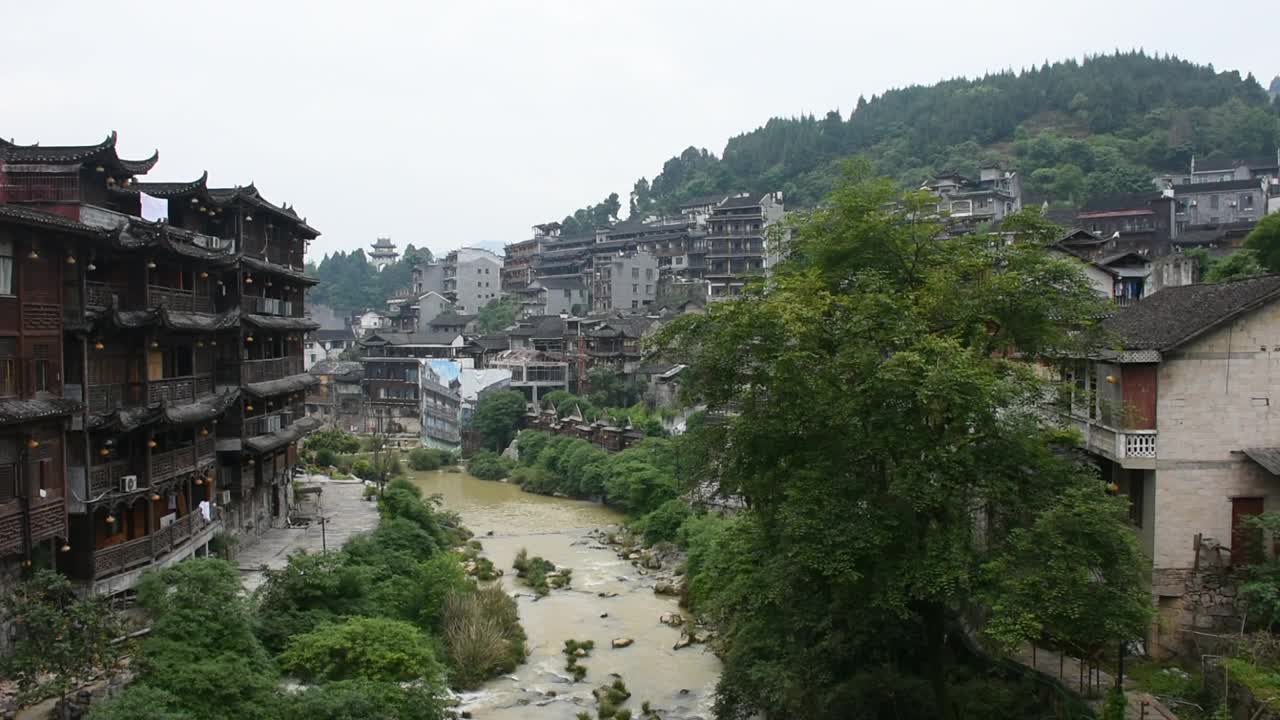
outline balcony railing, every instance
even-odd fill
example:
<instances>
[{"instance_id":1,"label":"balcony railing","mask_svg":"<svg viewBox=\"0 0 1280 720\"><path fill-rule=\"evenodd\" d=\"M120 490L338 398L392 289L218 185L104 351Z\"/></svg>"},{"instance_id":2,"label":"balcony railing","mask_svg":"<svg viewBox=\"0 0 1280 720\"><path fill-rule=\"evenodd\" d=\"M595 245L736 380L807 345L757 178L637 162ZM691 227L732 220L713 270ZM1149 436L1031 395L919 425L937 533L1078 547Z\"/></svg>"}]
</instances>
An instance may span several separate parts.
<instances>
[{"instance_id":1,"label":"balcony railing","mask_svg":"<svg viewBox=\"0 0 1280 720\"><path fill-rule=\"evenodd\" d=\"M108 493L120 490L121 477L137 473L133 471L128 460L120 460L91 466L89 472L89 490L91 497L96 498ZM139 487L143 486L145 479L140 478Z\"/></svg>"},{"instance_id":2,"label":"balcony railing","mask_svg":"<svg viewBox=\"0 0 1280 720\"><path fill-rule=\"evenodd\" d=\"M252 437L276 432L290 425L306 415L302 405L297 405L288 409L274 413L246 419L242 424L244 437Z\"/></svg>"},{"instance_id":3,"label":"balcony railing","mask_svg":"<svg viewBox=\"0 0 1280 720\"><path fill-rule=\"evenodd\" d=\"M212 376L188 376L149 381L148 403L153 404L163 401L172 404L180 404L193 402L199 396L212 393L213 389Z\"/></svg>"},{"instance_id":4,"label":"balcony railing","mask_svg":"<svg viewBox=\"0 0 1280 720\"><path fill-rule=\"evenodd\" d=\"M147 285L146 307L166 306L171 311L197 312L206 313L212 312L212 299L207 295L197 294L192 291L153 285Z\"/></svg>"},{"instance_id":5,"label":"balcony railing","mask_svg":"<svg viewBox=\"0 0 1280 720\"><path fill-rule=\"evenodd\" d=\"M1087 419L1074 412L1070 418L1071 425L1082 433L1085 448L1119 463L1122 467L1136 469L1152 469L1158 456L1158 432L1153 429L1117 429L1092 419Z\"/></svg>"},{"instance_id":6,"label":"balcony railing","mask_svg":"<svg viewBox=\"0 0 1280 720\"><path fill-rule=\"evenodd\" d=\"M112 305L113 300L113 296L117 298L125 294L125 286L101 282L87 282L87 305L99 307L108 307Z\"/></svg>"},{"instance_id":7,"label":"balcony railing","mask_svg":"<svg viewBox=\"0 0 1280 720\"><path fill-rule=\"evenodd\" d=\"M79 178L74 175L55 175L40 173L31 175L9 174L0 187L0 192L9 203L37 202L79 202L80 198Z\"/></svg>"},{"instance_id":8,"label":"balcony railing","mask_svg":"<svg viewBox=\"0 0 1280 720\"><path fill-rule=\"evenodd\" d=\"M93 553L92 575L95 580L107 577L150 564L154 560L181 548L210 524L200 512L194 512L178 519L173 523L149 535L98 550Z\"/></svg>"},{"instance_id":9,"label":"balcony railing","mask_svg":"<svg viewBox=\"0 0 1280 720\"><path fill-rule=\"evenodd\" d=\"M191 446L160 453L152 453L151 458L149 480L152 485L174 477L186 472L193 472L201 462L212 462L214 455L214 443L211 437L199 441Z\"/></svg>"},{"instance_id":10,"label":"balcony railing","mask_svg":"<svg viewBox=\"0 0 1280 720\"><path fill-rule=\"evenodd\" d=\"M248 296L241 299L241 308L244 313L271 315L289 317L295 317L295 302L263 297Z\"/></svg>"},{"instance_id":11,"label":"balcony railing","mask_svg":"<svg viewBox=\"0 0 1280 720\"><path fill-rule=\"evenodd\" d=\"M298 355L289 357L242 361L237 363L219 363L217 374L218 382L225 384L244 384L275 380L302 373L302 358Z\"/></svg>"}]
</instances>

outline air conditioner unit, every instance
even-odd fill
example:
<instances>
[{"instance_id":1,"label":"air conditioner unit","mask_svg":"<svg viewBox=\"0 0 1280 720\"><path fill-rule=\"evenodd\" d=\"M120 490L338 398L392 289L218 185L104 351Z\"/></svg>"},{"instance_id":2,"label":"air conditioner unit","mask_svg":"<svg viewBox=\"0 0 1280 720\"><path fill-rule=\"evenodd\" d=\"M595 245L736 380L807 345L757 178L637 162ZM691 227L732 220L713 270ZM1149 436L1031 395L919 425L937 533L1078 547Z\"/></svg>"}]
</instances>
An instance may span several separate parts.
<instances>
[{"instance_id":1,"label":"air conditioner unit","mask_svg":"<svg viewBox=\"0 0 1280 720\"><path fill-rule=\"evenodd\" d=\"M120 491L128 493L133 492L137 490L137 475L125 475L120 478Z\"/></svg>"},{"instance_id":2,"label":"air conditioner unit","mask_svg":"<svg viewBox=\"0 0 1280 720\"><path fill-rule=\"evenodd\" d=\"M229 504L231 501L231 490L222 490L219 494L219 504Z\"/></svg>"},{"instance_id":3,"label":"air conditioner unit","mask_svg":"<svg viewBox=\"0 0 1280 720\"><path fill-rule=\"evenodd\" d=\"M1194 207L1198 206L1198 202L1195 200L1190 200L1188 204L1190 207Z\"/></svg>"}]
</instances>

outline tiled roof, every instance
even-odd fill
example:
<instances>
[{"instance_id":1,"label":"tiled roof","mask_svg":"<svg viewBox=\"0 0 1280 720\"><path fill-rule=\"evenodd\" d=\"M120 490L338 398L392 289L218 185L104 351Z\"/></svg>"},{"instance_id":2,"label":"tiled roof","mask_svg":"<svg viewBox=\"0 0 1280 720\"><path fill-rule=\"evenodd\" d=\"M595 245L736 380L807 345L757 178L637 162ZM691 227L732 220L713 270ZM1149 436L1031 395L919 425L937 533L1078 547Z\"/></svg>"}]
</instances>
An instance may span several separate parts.
<instances>
[{"instance_id":1,"label":"tiled roof","mask_svg":"<svg viewBox=\"0 0 1280 720\"><path fill-rule=\"evenodd\" d=\"M84 163L96 160L106 163L115 162L121 169L130 174L146 174L159 160L158 150L150 158L135 161L119 158L115 152L117 134L113 131L104 141L96 145L84 146L61 146L17 145L0 139L0 162L19 164L57 164Z\"/></svg>"},{"instance_id":2,"label":"tiled roof","mask_svg":"<svg viewBox=\"0 0 1280 720\"><path fill-rule=\"evenodd\" d=\"M752 193L744 195L728 198L716 208L718 210L752 207L761 204L767 193Z\"/></svg>"},{"instance_id":3,"label":"tiled roof","mask_svg":"<svg viewBox=\"0 0 1280 720\"><path fill-rule=\"evenodd\" d=\"M69 415L79 412L82 407L78 402L66 399L30 400L11 399L0 401L0 425L36 420L46 418Z\"/></svg>"},{"instance_id":4,"label":"tiled roof","mask_svg":"<svg viewBox=\"0 0 1280 720\"><path fill-rule=\"evenodd\" d=\"M0 204L0 224L19 224L36 228L62 231L91 236L105 237L107 232L99 228L94 227L51 213L46 212L22 205Z\"/></svg>"},{"instance_id":5,"label":"tiled roof","mask_svg":"<svg viewBox=\"0 0 1280 720\"><path fill-rule=\"evenodd\" d=\"M1219 172L1233 170L1237 167L1260 168L1277 167L1277 158L1273 156L1262 156L1241 160L1231 158L1207 159L1195 159L1195 173L1208 172Z\"/></svg>"},{"instance_id":6,"label":"tiled roof","mask_svg":"<svg viewBox=\"0 0 1280 720\"><path fill-rule=\"evenodd\" d=\"M319 383L319 378L308 373L302 373L275 380L244 384L243 388L246 393L256 397L263 398L286 393L296 392L313 386Z\"/></svg>"},{"instance_id":7,"label":"tiled roof","mask_svg":"<svg viewBox=\"0 0 1280 720\"><path fill-rule=\"evenodd\" d=\"M1208 283L1166 288L1123 309L1102 323L1102 329L1117 340L1124 350L1171 350L1230 319L1280 298L1280 275L1273 274L1218 283Z\"/></svg>"},{"instance_id":8,"label":"tiled roof","mask_svg":"<svg viewBox=\"0 0 1280 720\"><path fill-rule=\"evenodd\" d=\"M1133 210L1149 210L1152 202L1161 198L1156 193L1131 193L1110 195L1093 199L1082 207L1080 214L1085 215L1100 213Z\"/></svg>"},{"instance_id":9,"label":"tiled roof","mask_svg":"<svg viewBox=\"0 0 1280 720\"><path fill-rule=\"evenodd\" d=\"M1262 179L1246 179L1244 180L1237 180L1182 184L1174 186L1175 196L1182 196L1205 193L1221 192L1237 190L1262 190Z\"/></svg>"}]
</instances>

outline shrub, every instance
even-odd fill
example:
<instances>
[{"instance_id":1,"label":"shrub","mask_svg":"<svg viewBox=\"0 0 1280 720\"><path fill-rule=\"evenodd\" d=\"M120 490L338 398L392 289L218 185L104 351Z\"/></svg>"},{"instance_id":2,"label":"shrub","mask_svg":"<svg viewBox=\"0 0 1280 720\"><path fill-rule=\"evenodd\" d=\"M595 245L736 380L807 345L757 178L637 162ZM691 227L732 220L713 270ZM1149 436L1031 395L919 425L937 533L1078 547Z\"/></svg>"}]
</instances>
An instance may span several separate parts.
<instances>
[{"instance_id":1,"label":"shrub","mask_svg":"<svg viewBox=\"0 0 1280 720\"><path fill-rule=\"evenodd\" d=\"M122 694L93 706L88 716L89 720L136 720L141 717L150 720L195 720L197 716L182 709L183 704L179 698L164 690L139 684L128 687Z\"/></svg>"},{"instance_id":2,"label":"shrub","mask_svg":"<svg viewBox=\"0 0 1280 720\"><path fill-rule=\"evenodd\" d=\"M354 617L338 625L322 626L311 632L291 638L286 649L279 658L281 668L307 681L358 679L398 682L420 679L436 682L443 678L443 668L435 657L429 637L416 627L403 621L381 618Z\"/></svg>"},{"instance_id":3,"label":"shrub","mask_svg":"<svg viewBox=\"0 0 1280 720\"><path fill-rule=\"evenodd\" d=\"M337 622L342 617L367 612L373 576L370 569L349 563L345 554L312 554L306 552L291 555L283 569L266 571L266 580L256 593L256 633L268 650L278 652L284 648L289 637L314 630L319 625Z\"/></svg>"},{"instance_id":4,"label":"shrub","mask_svg":"<svg viewBox=\"0 0 1280 720\"><path fill-rule=\"evenodd\" d=\"M691 510L684 501L677 499L667 501L635 523L635 527L643 536L646 543L651 545L660 542L674 542L681 527L692 514Z\"/></svg>"},{"instance_id":5,"label":"shrub","mask_svg":"<svg viewBox=\"0 0 1280 720\"><path fill-rule=\"evenodd\" d=\"M322 467L333 467L337 465L338 459L337 453L333 449L325 447L318 450L315 455L315 460L316 464Z\"/></svg>"},{"instance_id":6,"label":"shrub","mask_svg":"<svg viewBox=\"0 0 1280 720\"><path fill-rule=\"evenodd\" d=\"M415 684L404 686L396 683L361 680L347 680L327 683L307 689L291 697L284 709L282 720L362 720L368 718L395 718L399 720L440 720L445 717L445 701L439 688L433 685ZM154 717L148 714L134 717Z\"/></svg>"},{"instance_id":7,"label":"shrub","mask_svg":"<svg viewBox=\"0 0 1280 720\"><path fill-rule=\"evenodd\" d=\"M513 567L517 572L517 576L540 596L546 596L551 589L557 589L570 586L572 569L566 568L557 569L553 563L537 556L530 558L525 548L521 548L513 562Z\"/></svg>"},{"instance_id":8,"label":"shrub","mask_svg":"<svg viewBox=\"0 0 1280 720\"><path fill-rule=\"evenodd\" d=\"M473 476L483 480L500 480L507 477L509 473L509 468L506 462L494 453L486 451L479 451L472 458L468 466L468 470Z\"/></svg>"},{"instance_id":9,"label":"shrub","mask_svg":"<svg viewBox=\"0 0 1280 720\"><path fill-rule=\"evenodd\" d=\"M327 449L335 453L355 453L361 449L361 442L355 436L337 429L319 430L310 435L304 443L304 449L316 451L318 457L320 452Z\"/></svg>"},{"instance_id":10,"label":"shrub","mask_svg":"<svg viewBox=\"0 0 1280 720\"><path fill-rule=\"evenodd\" d=\"M364 459L356 459L352 465L351 469L351 473L364 480L375 480L375 471L371 462Z\"/></svg>"},{"instance_id":11,"label":"shrub","mask_svg":"<svg viewBox=\"0 0 1280 720\"><path fill-rule=\"evenodd\" d=\"M408 456L408 463L412 470L419 471L429 471L438 469L443 464L435 453L426 449L413 449Z\"/></svg>"},{"instance_id":12,"label":"shrub","mask_svg":"<svg viewBox=\"0 0 1280 720\"><path fill-rule=\"evenodd\" d=\"M486 588L468 592L454 591L444 597L442 617L444 643L454 671L453 680L455 685L464 689L476 688L485 680L497 674L511 672L525 657L525 634L519 623L515 602L498 588Z\"/></svg>"}]
</instances>

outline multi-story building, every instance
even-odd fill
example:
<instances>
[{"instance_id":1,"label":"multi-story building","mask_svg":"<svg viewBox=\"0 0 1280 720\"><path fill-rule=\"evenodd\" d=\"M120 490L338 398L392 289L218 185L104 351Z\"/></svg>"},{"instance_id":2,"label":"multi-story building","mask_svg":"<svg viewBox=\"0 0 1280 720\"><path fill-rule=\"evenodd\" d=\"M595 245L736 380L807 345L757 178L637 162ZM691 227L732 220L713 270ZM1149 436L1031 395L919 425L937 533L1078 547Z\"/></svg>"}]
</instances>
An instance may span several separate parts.
<instances>
[{"instance_id":1,"label":"multi-story building","mask_svg":"<svg viewBox=\"0 0 1280 720\"><path fill-rule=\"evenodd\" d=\"M444 290L444 264L434 259L428 262L419 262L412 267L411 276L412 293L416 298L431 291L441 295Z\"/></svg>"},{"instance_id":2,"label":"multi-story building","mask_svg":"<svg viewBox=\"0 0 1280 720\"><path fill-rule=\"evenodd\" d=\"M326 360L336 360L341 353L353 346L355 341L354 336L350 328L336 329L327 329L321 328L312 331L305 336L304 353L304 370L310 371L316 363Z\"/></svg>"},{"instance_id":3,"label":"multi-story building","mask_svg":"<svg viewBox=\"0 0 1280 720\"><path fill-rule=\"evenodd\" d=\"M399 254L394 243L387 237L379 237L371 246L371 251L369 255L370 261L374 264L378 271L382 271L387 266L395 263L399 259Z\"/></svg>"},{"instance_id":4,"label":"multi-story building","mask_svg":"<svg viewBox=\"0 0 1280 720\"><path fill-rule=\"evenodd\" d=\"M305 409L308 414L331 426L350 432L359 432L364 423L363 400L363 363L356 361L321 360L308 371L318 378L318 384L309 389L305 397Z\"/></svg>"},{"instance_id":5,"label":"multi-story building","mask_svg":"<svg viewBox=\"0 0 1280 720\"><path fill-rule=\"evenodd\" d=\"M1188 183L1192 184L1228 182L1236 180L1257 179L1265 177L1272 178L1280 178L1280 150L1273 156L1239 159L1224 158L1218 159L1199 159L1193 156L1190 165L1190 174L1177 179L1177 184Z\"/></svg>"},{"instance_id":6,"label":"multi-story building","mask_svg":"<svg viewBox=\"0 0 1280 720\"><path fill-rule=\"evenodd\" d=\"M461 438L459 425L461 410L461 396L456 361L425 361L421 369L420 404L422 441L424 446L454 451L461 447Z\"/></svg>"},{"instance_id":7,"label":"multi-story building","mask_svg":"<svg viewBox=\"0 0 1280 720\"><path fill-rule=\"evenodd\" d=\"M983 165L976 180L954 172L943 173L929 178L921 188L938 197L938 211L944 214L951 220L970 225L980 223L995 222L1022 210L1022 195L1020 179L1016 172L1007 171L995 165Z\"/></svg>"},{"instance_id":8,"label":"multi-story building","mask_svg":"<svg viewBox=\"0 0 1280 720\"><path fill-rule=\"evenodd\" d=\"M1231 605L1232 596L1216 589L1229 582L1220 574L1250 563L1266 551L1260 533L1247 520L1280 503L1280 454L1273 426L1270 399L1280 394L1274 367L1280 333L1280 276L1270 275L1219 283L1167 288L1121 310L1104 323L1105 346L1077 361L1066 379L1074 396L1061 398L1057 411L1080 431L1083 446L1097 461L1104 481L1113 483L1131 502L1130 518L1151 565L1152 590L1161 619L1154 626L1153 650L1179 647L1183 630L1239 627L1240 616Z\"/></svg>"},{"instance_id":9,"label":"multi-story building","mask_svg":"<svg viewBox=\"0 0 1280 720\"><path fill-rule=\"evenodd\" d=\"M1268 197L1272 187L1269 177L1210 182L1196 182L1173 186L1177 228L1182 230L1197 226L1243 223L1255 223L1267 213Z\"/></svg>"},{"instance_id":10,"label":"multi-story building","mask_svg":"<svg viewBox=\"0 0 1280 720\"><path fill-rule=\"evenodd\" d=\"M476 313L491 301L503 295L502 280L502 258L490 251L478 248L462 248L448 253L443 264L443 294L453 305L456 311L464 313Z\"/></svg>"},{"instance_id":11,"label":"multi-story building","mask_svg":"<svg viewBox=\"0 0 1280 720\"><path fill-rule=\"evenodd\" d=\"M587 288L580 276L566 275L551 277L537 278L526 287L516 292L520 297L520 317L525 318L565 314L580 314L589 308Z\"/></svg>"},{"instance_id":12,"label":"multi-story building","mask_svg":"<svg viewBox=\"0 0 1280 720\"><path fill-rule=\"evenodd\" d=\"M500 352L488 362L491 369L508 370L511 374L510 389L523 393L529 401L535 404L548 393L557 390L568 390L568 364L561 355L528 348L518 348Z\"/></svg>"},{"instance_id":13,"label":"multi-story building","mask_svg":"<svg viewBox=\"0 0 1280 720\"><path fill-rule=\"evenodd\" d=\"M708 285L708 297L712 299L731 297L740 294L750 278L764 275L768 268L768 249L766 245L767 227L780 220L784 211L781 193L740 194L727 198L713 209L707 221L706 247L704 276Z\"/></svg>"},{"instance_id":14,"label":"multi-story building","mask_svg":"<svg viewBox=\"0 0 1280 720\"><path fill-rule=\"evenodd\" d=\"M1175 203L1171 193L1153 193L1125 194L1101 197L1090 201L1076 214L1074 224L1076 228L1086 230L1103 241L1111 241L1107 248L1112 252L1130 251L1153 257L1164 255L1170 252L1172 240L1177 237L1178 230L1175 220Z\"/></svg>"},{"instance_id":15,"label":"multi-story building","mask_svg":"<svg viewBox=\"0 0 1280 720\"><path fill-rule=\"evenodd\" d=\"M533 238L506 245L503 263L501 288L505 292L513 292L525 288L534 278L534 265L537 257L548 243L554 243L560 234L561 226L557 221L533 226Z\"/></svg>"},{"instance_id":16,"label":"multi-story building","mask_svg":"<svg viewBox=\"0 0 1280 720\"><path fill-rule=\"evenodd\" d=\"M645 250L619 251L613 252L600 252L595 255L591 272L592 288L592 309L596 312L606 312L617 309L637 310L647 307L655 301L660 274L658 259L650 252Z\"/></svg>"},{"instance_id":17,"label":"multi-story building","mask_svg":"<svg viewBox=\"0 0 1280 720\"><path fill-rule=\"evenodd\" d=\"M56 565L97 592L112 593L129 588L144 569L188 557L222 528L245 534L286 519L288 503L287 478L296 458L296 442L317 424L302 412L302 391L315 381L302 371L303 334L317 326L305 317L303 288L315 282L301 273L306 243L318 235L293 209L268 203L253 187L208 189L204 177L188 183L137 183L156 162L120 160L113 135L98 146L0 146L0 227L23 227L0 251L0 282L15 299L14 327L0 345L12 347L8 371L14 397L28 397L38 416L21 435L24 451L14 456L14 487L23 493L21 544L5 543L4 500L0 494L0 545L27 557L56 531L61 539ZM60 522L49 513L55 502L65 514ZM22 413L0 410L13 426ZM56 424L72 408L69 427ZM16 278L12 265L22 251Z\"/></svg>"}]
</instances>

